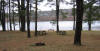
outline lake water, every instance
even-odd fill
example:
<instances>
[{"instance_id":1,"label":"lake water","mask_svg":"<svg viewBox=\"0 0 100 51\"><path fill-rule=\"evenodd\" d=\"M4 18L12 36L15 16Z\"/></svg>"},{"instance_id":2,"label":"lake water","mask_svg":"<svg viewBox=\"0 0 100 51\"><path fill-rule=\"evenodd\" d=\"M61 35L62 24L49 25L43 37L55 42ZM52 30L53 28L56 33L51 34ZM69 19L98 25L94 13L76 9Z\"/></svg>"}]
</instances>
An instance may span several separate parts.
<instances>
[{"instance_id":1,"label":"lake water","mask_svg":"<svg viewBox=\"0 0 100 51\"><path fill-rule=\"evenodd\" d=\"M49 29L53 29L56 30L56 24L52 24L52 23L50 23L50 21L38 22L38 30L49 30ZM59 21L59 28L60 30L73 30L73 21ZM95 21L92 23L92 30L100 30L100 21ZM88 30L88 24L86 22L83 22L83 30ZM30 29L33 30L35 29L35 23L34 22L30 22ZM18 22L16 22L16 26L15 26L16 30L19 30L19 25ZM6 22L6 28L7 30L9 29L9 26L8 27ZM2 28L0 24L0 30L2 30ZM8 24L9 25L9 23ZM12 24L13 25L13 24ZM27 25L26 26L27 26ZM13 26L12 26L13 27ZM27 29L26 30L27 30Z\"/></svg>"}]
</instances>

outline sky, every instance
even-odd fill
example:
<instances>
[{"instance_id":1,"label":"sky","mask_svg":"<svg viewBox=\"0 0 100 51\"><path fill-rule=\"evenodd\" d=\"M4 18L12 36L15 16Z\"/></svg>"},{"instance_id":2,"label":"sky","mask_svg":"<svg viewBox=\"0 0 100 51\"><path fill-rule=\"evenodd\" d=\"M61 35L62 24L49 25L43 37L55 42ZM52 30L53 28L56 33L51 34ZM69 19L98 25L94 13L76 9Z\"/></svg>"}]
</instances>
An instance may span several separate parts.
<instances>
[{"instance_id":1,"label":"sky","mask_svg":"<svg viewBox=\"0 0 100 51\"><path fill-rule=\"evenodd\" d=\"M48 2L47 0L45 0L44 1L39 3L38 8L39 10L41 10L41 11L51 11L51 10L56 10L56 6L54 6L53 5L52 6L50 4L53 4L54 3L56 4L56 0L54 0L53 2L49 2L49 4L47 4ZM71 1L71 0L65 0L66 2L64 2L62 3L62 2L60 2L60 9L71 9L73 6L69 4L65 4ZM32 4L33 7L35 7L35 4ZM15 8L15 10L18 10L18 8ZM31 3L35 3L31 1ZM32 10L35 10L32 8ZM8 0L5 0L8 1ZM14 2L17 3L17 2ZM25 4L25 5L27 5ZM11 4L12 5L12 4ZM7 8L7 7L6 7ZM7 9L6 10L7 10Z\"/></svg>"},{"instance_id":2,"label":"sky","mask_svg":"<svg viewBox=\"0 0 100 51\"><path fill-rule=\"evenodd\" d=\"M57 2L54 2L56 1L50 2L47 6L47 0L45 0L38 5L38 9L42 11L55 10L57 8L54 6L49 5ZM72 5L68 4L65 3L67 2L62 2L64 3L60 2L60 9L71 9L72 7ZM64 1L70 2L72 0L66 0Z\"/></svg>"},{"instance_id":3,"label":"sky","mask_svg":"<svg viewBox=\"0 0 100 51\"><path fill-rule=\"evenodd\" d=\"M47 4L48 2L49 1L45 0L39 4L38 7L39 10L43 11L56 10L56 6L53 6L49 5L55 3L56 5L56 0L52 1L54 2L49 2L49 4ZM69 3L73 0L63 0L66 2L60 2L60 9L72 9L73 5L67 4L65 3ZM83 0L85 1L87 0ZM74 0L74 1L75 1L76 0ZM33 6L34 6L34 5L33 4Z\"/></svg>"}]
</instances>

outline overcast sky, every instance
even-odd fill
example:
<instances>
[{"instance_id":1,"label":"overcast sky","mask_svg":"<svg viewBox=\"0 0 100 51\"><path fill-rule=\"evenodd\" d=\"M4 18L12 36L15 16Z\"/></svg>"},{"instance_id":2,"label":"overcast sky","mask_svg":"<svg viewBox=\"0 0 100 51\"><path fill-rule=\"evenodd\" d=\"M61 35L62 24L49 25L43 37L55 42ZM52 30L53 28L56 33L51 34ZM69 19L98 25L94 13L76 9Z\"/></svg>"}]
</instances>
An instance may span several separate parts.
<instances>
[{"instance_id":1,"label":"overcast sky","mask_svg":"<svg viewBox=\"0 0 100 51\"><path fill-rule=\"evenodd\" d=\"M57 2L54 2L56 1L50 2L47 6L48 1L47 3L47 0L45 0L38 5L38 9L42 10L42 11L55 10L57 8L54 6L49 5ZM67 2L62 2L64 3L60 2L60 9L71 9L72 7L72 5L68 4L65 3ZM64 1L70 2L72 0L66 0Z\"/></svg>"},{"instance_id":2,"label":"overcast sky","mask_svg":"<svg viewBox=\"0 0 100 51\"><path fill-rule=\"evenodd\" d=\"M48 2L47 0L44 0L44 1L39 3L38 8L39 10L41 10L41 11L50 11L50 10L55 10L56 9L56 6L54 6L53 5L52 6L50 4L52 4L55 3L56 4L56 0L54 0L53 2L49 2L49 4L47 4ZM71 9L72 8L72 5L69 4L65 4L71 1L71 0L65 0L65 2L60 2L60 9ZM34 4L32 4L33 7L35 7L35 5ZM15 10L19 8L15 8ZM31 1L31 3L34 3ZM16 4L17 2L15 2ZM5 1L8 1L8 0ZM11 4L12 5L12 4ZM26 5L26 4L25 4ZM6 7L7 8L7 7ZM33 9L33 8L32 9ZM7 10L7 9L6 10Z\"/></svg>"}]
</instances>

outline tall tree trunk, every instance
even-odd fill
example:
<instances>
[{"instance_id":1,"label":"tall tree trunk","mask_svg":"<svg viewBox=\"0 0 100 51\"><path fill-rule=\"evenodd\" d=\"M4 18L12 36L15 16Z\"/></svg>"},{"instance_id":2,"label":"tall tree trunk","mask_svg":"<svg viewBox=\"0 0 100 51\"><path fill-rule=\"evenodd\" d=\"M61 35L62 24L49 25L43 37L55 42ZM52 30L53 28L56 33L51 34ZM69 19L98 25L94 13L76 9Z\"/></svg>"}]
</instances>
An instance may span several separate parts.
<instances>
[{"instance_id":1,"label":"tall tree trunk","mask_svg":"<svg viewBox=\"0 0 100 51\"><path fill-rule=\"evenodd\" d=\"M29 39L31 37L30 32L30 23L29 12L29 0L27 0L27 34Z\"/></svg>"},{"instance_id":2,"label":"tall tree trunk","mask_svg":"<svg viewBox=\"0 0 100 51\"><path fill-rule=\"evenodd\" d=\"M13 12L13 28L15 32L15 22L14 13L14 9Z\"/></svg>"},{"instance_id":3,"label":"tall tree trunk","mask_svg":"<svg viewBox=\"0 0 100 51\"><path fill-rule=\"evenodd\" d=\"M11 23L12 25L11 18L10 13L11 15L10 10L11 12L10 4L10 0L9 1L9 15L10 27L10 31L12 31L12 27Z\"/></svg>"},{"instance_id":4,"label":"tall tree trunk","mask_svg":"<svg viewBox=\"0 0 100 51\"><path fill-rule=\"evenodd\" d=\"M59 0L56 0L56 15L57 27L57 32L59 32Z\"/></svg>"},{"instance_id":5,"label":"tall tree trunk","mask_svg":"<svg viewBox=\"0 0 100 51\"><path fill-rule=\"evenodd\" d=\"M2 1L1 4L2 13L1 20L2 27L3 31L6 31L5 22L5 14L4 3L6 1L2 0L0 1Z\"/></svg>"},{"instance_id":6,"label":"tall tree trunk","mask_svg":"<svg viewBox=\"0 0 100 51\"><path fill-rule=\"evenodd\" d=\"M29 13L30 17L30 22L31 20L31 7L32 7L30 2L29 7L30 10L29 11L30 15Z\"/></svg>"},{"instance_id":7,"label":"tall tree trunk","mask_svg":"<svg viewBox=\"0 0 100 51\"><path fill-rule=\"evenodd\" d=\"M37 16L38 18L37 13L37 0L35 0L35 36L37 36Z\"/></svg>"},{"instance_id":8,"label":"tall tree trunk","mask_svg":"<svg viewBox=\"0 0 100 51\"><path fill-rule=\"evenodd\" d=\"M1 8L3 8L1 7L1 3L0 3L0 21L1 21ZM1 2L1 1L0 1ZM1 23L1 22L0 22Z\"/></svg>"},{"instance_id":9,"label":"tall tree trunk","mask_svg":"<svg viewBox=\"0 0 100 51\"><path fill-rule=\"evenodd\" d=\"M99 8L100 6L100 0L99 1Z\"/></svg>"},{"instance_id":10,"label":"tall tree trunk","mask_svg":"<svg viewBox=\"0 0 100 51\"><path fill-rule=\"evenodd\" d=\"M8 23L9 19L9 15L8 17L9 13L9 9L7 7L7 29L9 32L9 21Z\"/></svg>"},{"instance_id":11,"label":"tall tree trunk","mask_svg":"<svg viewBox=\"0 0 100 51\"><path fill-rule=\"evenodd\" d=\"M88 19L88 30L91 31L91 27L92 15L92 7L93 6L89 7Z\"/></svg>"},{"instance_id":12,"label":"tall tree trunk","mask_svg":"<svg viewBox=\"0 0 100 51\"><path fill-rule=\"evenodd\" d=\"M21 14L21 9L20 4L20 0L17 0L18 4L18 9L19 21L19 28L20 30L20 26Z\"/></svg>"},{"instance_id":13,"label":"tall tree trunk","mask_svg":"<svg viewBox=\"0 0 100 51\"><path fill-rule=\"evenodd\" d=\"M77 15L76 20L76 27L74 40L74 45L81 45L81 34L82 26L83 14L83 0L76 0L77 9L76 12L77 10L76 14L77 12L76 17Z\"/></svg>"},{"instance_id":14,"label":"tall tree trunk","mask_svg":"<svg viewBox=\"0 0 100 51\"><path fill-rule=\"evenodd\" d=\"M91 21L88 21L88 30L91 31Z\"/></svg>"},{"instance_id":15,"label":"tall tree trunk","mask_svg":"<svg viewBox=\"0 0 100 51\"><path fill-rule=\"evenodd\" d=\"M75 24L76 18L76 14L75 3L73 6L74 12L74 16L73 14L74 19L73 28L73 30L75 30L76 22Z\"/></svg>"},{"instance_id":16,"label":"tall tree trunk","mask_svg":"<svg viewBox=\"0 0 100 51\"><path fill-rule=\"evenodd\" d=\"M20 29L23 33L25 30L25 0L21 0L21 27Z\"/></svg>"},{"instance_id":17,"label":"tall tree trunk","mask_svg":"<svg viewBox=\"0 0 100 51\"><path fill-rule=\"evenodd\" d=\"M13 5L13 28L15 32L15 24L14 13L14 4ZM14 0L13 2L14 3Z\"/></svg>"},{"instance_id":18,"label":"tall tree trunk","mask_svg":"<svg viewBox=\"0 0 100 51\"><path fill-rule=\"evenodd\" d=\"M31 14L31 2L30 4L30 16Z\"/></svg>"},{"instance_id":19,"label":"tall tree trunk","mask_svg":"<svg viewBox=\"0 0 100 51\"><path fill-rule=\"evenodd\" d=\"M5 8L5 3L4 2L6 1L2 0L4 1L3 4L3 31L6 31L6 26L5 23L6 25L5 16L5 10L4 6Z\"/></svg>"},{"instance_id":20,"label":"tall tree trunk","mask_svg":"<svg viewBox=\"0 0 100 51\"><path fill-rule=\"evenodd\" d=\"M0 22L1 22L1 9L0 9ZM1 7L0 7L1 8Z\"/></svg>"},{"instance_id":21,"label":"tall tree trunk","mask_svg":"<svg viewBox=\"0 0 100 51\"><path fill-rule=\"evenodd\" d=\"M5 11L3 7L3 15L2 19L4 19L2 21L3 31L6 31L5 20Z\"/></svg>"}]
</instances>

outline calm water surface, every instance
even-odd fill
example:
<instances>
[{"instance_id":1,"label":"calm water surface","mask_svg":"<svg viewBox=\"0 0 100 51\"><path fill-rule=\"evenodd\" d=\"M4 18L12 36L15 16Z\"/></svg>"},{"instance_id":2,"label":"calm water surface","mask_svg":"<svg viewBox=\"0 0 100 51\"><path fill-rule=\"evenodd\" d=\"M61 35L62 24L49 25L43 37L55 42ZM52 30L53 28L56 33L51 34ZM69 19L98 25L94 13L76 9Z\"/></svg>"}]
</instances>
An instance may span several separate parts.
<instances>
[{"instance_id":1,"label":"calm water surface","mask_svg":"<svg viewBox=\"0 0 100 51\"><path fill-rule=\"evenodd\" d=\"M49 21L45 21L43 22L38 22L38 30L47 30L52 29L56 30L56 24L53 24ZM73 21L59 21L59 29L62 30L73 30ZM100 30L100 21L94 21L92 24L92 30ZM30 29L33 30L35 29L35 23L34 22L30 22ZM83 22L83 30L88 30L88 26L86 22ZM15 25L16 30L19 30L19 25L17 21L16 23L16 27ZM6 23L6 29L8 30L9 28L9 26L8 27L7 25L9 25L9 22L8 24ZM0 26L0 30L2 30L1 24ZM12 26L13 28L13 23ZM27 27L27 24L26 25ZM26 28L26 30L27 30L27 29Z\"/></svg>"}]
</instances>

